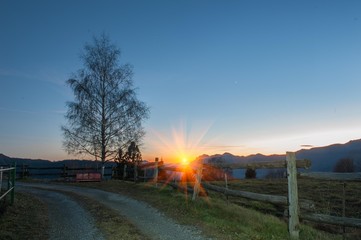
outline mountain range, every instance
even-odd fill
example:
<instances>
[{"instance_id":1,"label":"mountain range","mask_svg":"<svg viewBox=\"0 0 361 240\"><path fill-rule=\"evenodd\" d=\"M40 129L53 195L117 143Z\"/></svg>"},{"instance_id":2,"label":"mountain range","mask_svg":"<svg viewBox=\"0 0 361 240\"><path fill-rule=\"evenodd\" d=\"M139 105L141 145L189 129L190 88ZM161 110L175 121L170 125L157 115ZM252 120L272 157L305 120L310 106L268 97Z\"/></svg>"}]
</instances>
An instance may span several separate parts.
<instances>
[{"instance_id":1,"label":"mountain range","mask_svg":"<svg viewBox=\"0 0 361 240\"><path fill-rule=\"evenodd\" d=\"M0 153L0 166L7 166L12 165L16 162L17 166L23 165L27 165L35 168L38 167L61 167L65 165L69 167L96 167L98 164L99 168L101 165L100 161L85 160L71 159L58 161L54 161L39 159L15 158L11 157L10 157ZM106 167L115 165L114 162L107 162L105 165Z\"/></svg>"},{"instance_id":2,"label":"mountain range","mask_svg":"<svg viewBox=\"0 0 361 240\"><path fill-rule=\"evenodd\" d=\"M350 141L344 144L335 144L327 146L321 147L317 147L309 149L302 149L296 152L297 159L306 159L311 160L311 167L309 171L318 172L332 172L337 162L341 159L345 158L349 158L353 160L356 167L356 171L361 171L361 139ZM210 156L206 155L202 155L197 159L202 159L206 162L215 161L222 161L226 163L248 162L271 161L285 159L285 154L281 155L267 155L257 154L246 156L236 156L229 153L225 153L223 154L218 154Z\"/></svg>"},{"instance_id":3,"label":"mountain range","mask_svg":"<svg viewBox=\"0 0 361 240\"><path fill-rule=\"evenodd\" d=\"M311 166L310 171L316 172L332 172L338 160L345 158L353 159L356 166L356 171L361 171L361 139L350 141L344 144L335 144L327 146L308 149L302 149L296 152L297 159L310 159L312 164ZM85 160L67 160L52 162L54 161L36 159L12 158L0 153L0 165L11 165L15 162L19 165L25 164L34 167L57 166L62 166L65 164L68 166L93 166L100 163L95 161ZM208 156L210 155L203 155L197 158L200 159L204 159L205 162L214 161L222 161L228 163L244 162L271 161L285 159L285 155L267 155L257 154L246 156L238 156L227 153ZM114 165L114 162L110 162L106 165Z\"/></svg>"}]
</instances>

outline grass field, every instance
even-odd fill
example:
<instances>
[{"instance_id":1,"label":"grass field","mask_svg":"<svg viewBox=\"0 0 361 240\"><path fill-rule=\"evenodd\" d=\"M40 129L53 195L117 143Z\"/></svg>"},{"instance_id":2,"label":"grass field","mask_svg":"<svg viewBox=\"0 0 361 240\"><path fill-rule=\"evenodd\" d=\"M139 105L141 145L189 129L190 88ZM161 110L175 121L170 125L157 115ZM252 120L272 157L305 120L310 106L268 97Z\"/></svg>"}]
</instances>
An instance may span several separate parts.
<instances>
[{"instance_id":1,"label":"grass field","mask_svg":"<svg viewBox=\"0 0 361 240\"><path fill-rule=\"evenodd\" d=\"M7 206L4 212L0 216L0 239L13 240L21 240L26 239L31 240L48 239L48 220L47 207L44 203L28 194L16 193L15 201L13 206Z\"/></svg>"},{"instance_id":2,"label":"grass field","mask_svg":"<svg viewBox=\"0 0 361 240\"><path fill-rule=\"evenodd\" d=\"M105 239L110 239L108 240L116 239L139 240L146 240L149 238L144 235L132 224L126 219L100 203L96 201L86 197L76 194L68 192L61 192L69 196L76 201L85 209L89 211L94 218L97 228L101 230Z\"/></svg>"},{"instance_id":3,"label":"grass field","mask_svg":"<svg viewBox=\"0 0 361 240\"><path fill-rule=\"evenodd\" d=\"M345 198L345 216L352 218L361 218L361 182L347 182L345 186L345 196L343 192L344 183L340 181L317 180L306 178L298 178L299 198L302 199L312 200L315 204L315 213L325 214L335 216L342 216L343 208L343 198ZM256 179L254 180L241 180L231 181L228 185L230 189L262 193L287 196L287 179L274 179L264 180ZM280 215L285 207L277 207L271 204L263 203L240 198L229 197L229 201L241 206L244 206L259 210L263 212L275 215ZM329 232L341 234L343 231L343 227L339 226L324 224L320 223L308 222L308 224L318 229L321 229ZM361 229L346 228L346 235L348 239L361 239ZM216 182L214 184L223 186L225 182Z\"/></svg>"},{"instance_id":4,"label":"grass field","mask_svg":"<svg viewBox=\"0 0 361 240\"><path fill-rule=\"evenodd\" d=\"M343 185L343 182L336 181L318 180L303 178L298 178L299 198L301 199L305 199L314 201L316 206L316 212L319 213L328 214L338 216L342 216ZM231 181L228 186L231 189L261 193L279 195L287 196L287 179L262 180L256 179L254 180L243 180ZM361 184L358 182L348 182L345 187L346 215L348 217L361 218ZM216 185L224 185L224 182L217 182Z\"/></svg>"},{"instance_id":5,"label":"grass field","mask_svg":"<svg viewBox=\"0 0 361 240\"><path fill-rule=\"evenodd\" d=\"M154 187L154 184L142 183L135 184L131 182L115 181L108 181L99 183L80 183L74 184L86 187L93 187L130 196L137 199L145 201L181 223L198 227L204 234L215 239L288 239L287 222L270 214L265 214L253 209L243 207L238 204L231 201L227 202L226 199L218 194L212 193L207 197L199 198L196 202L191 201L191 197L165 186ZM301 225L300 239L342 239L342 236L328 233L316 230L309 226Z\"/></svg>"},{"instance_id":6,"label":"grass field","mask_svg":"<svg viewBox=\"0 0 361 240\"><path fill-rule=\"evenodd\" d=\"M287 220L281 217L276 217L277 213L282 211L281 207L276 207L270 204L233 197L226 199L224 195L212 192L206 197L199 197L196 202L191 201L191 197L181 192L160 184L156 187L150 183L137 183L113 180L97 183L68 183L73 185L96 188L129 196L144 201L157 208L167 215L175 219L180 223L198 227L206 236L218 239L288 239ZM0 239L24 239L23 236L34 236L34 229L28 228L38 221L37 227L43 230L47 228L45 215L34 218L44 206L42 202L26 195L16 194L16 201L14 207L9 207L6 213L0 219L1 234ZM343 184L339 182L308 180L310 179L299 179L299 186L300 198L312 200L316 202L316 211L320 213L339 215L342 210ZM90 199L73 194L70 195L92 213L96 220L96 224L102 229L107 239L117 239L116 230L126 227L120 231L125 233L131 239L146 239L133 226L100 203ZM286 195L287 189L287 184L285 180L242 180L229 182L229 188L255 192L282 195ZM334 233L340 232L341 228L322 224L308 223L307 225L301 224L300 239L342 239L342 235L328 233L324 231L315 230L311 225ZM346 216L360 218L360 200L361 192L359 183L348 183L346 187ZM361 239L358 231L348 229L349 234L346 235L346 239ZM46 231L36 231L45 235L26 239L46 239ZM223 185L223 182L217 182L216 185ZM22 226L14 223L23 222ZM27 224L30 220L31 225Z\"/></svg>"},{"instance_id":7,"label":"grass field","mask_svg":"<svg viewBox=\"0 0 361 240\"><path fill-rule=\"evenodd\" d=\"M15 201L13 206L7 206L0 216L0 240L21 240L25 239L32 240L40 240L49 238L48 233L49 224L48 223L48 212L46 204L31 195L22 193L16 193ZM67 192L60 192L69 196L92 214L94 218L96 226L100 229L106 239L148 240L148 238L141 233L137 228L124 218L115 213L111 210L98 202L89 198Z\"/></svg>"}]
</instances>

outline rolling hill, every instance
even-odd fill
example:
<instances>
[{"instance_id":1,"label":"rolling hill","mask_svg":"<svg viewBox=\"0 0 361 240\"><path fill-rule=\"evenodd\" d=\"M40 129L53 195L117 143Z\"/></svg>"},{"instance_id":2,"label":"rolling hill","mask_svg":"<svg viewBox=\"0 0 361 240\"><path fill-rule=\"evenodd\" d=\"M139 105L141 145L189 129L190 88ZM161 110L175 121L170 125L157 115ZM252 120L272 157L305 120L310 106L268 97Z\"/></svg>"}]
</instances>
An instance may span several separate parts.
<instances>
[{"instance_id":1,"label":"rolling hill","mask_svg":"<svg viewBox=\"0 0 361 240\"><path fill-rule=\"evenodd\" d=\"M350 141L344 144L335 144L327 146L308 149L302 149L296 152L297 159L307 159L311 160L312 164L310 171L325 172L332 172L337 161L343 158L349 158L353 159L356 166L356 171L361 171L361 139ZM204 155L198 157L203 159L207 162L217 161L221 161L229 163L243 162L266 161L272 161L276 160L285 159L285 155L267 155L257 154L246 156L236 156L229 153L225 153L221 155L219 154L210 156Z\"/></svg>"}]
</instances>

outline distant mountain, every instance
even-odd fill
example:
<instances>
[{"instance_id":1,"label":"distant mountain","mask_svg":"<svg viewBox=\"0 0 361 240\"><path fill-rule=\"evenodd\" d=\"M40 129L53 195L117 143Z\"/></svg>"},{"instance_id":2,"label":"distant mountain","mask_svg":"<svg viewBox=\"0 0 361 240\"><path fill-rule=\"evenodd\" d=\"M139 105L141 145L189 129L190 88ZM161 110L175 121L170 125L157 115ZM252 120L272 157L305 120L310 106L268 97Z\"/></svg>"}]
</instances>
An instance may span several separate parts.
<instances>
[{"instance_id":1,"label":"distant mountain","mask_svg":"<svg viewBox=\"0 0 361 240\"><path fill-rule=\"evenodd\" d=\"M51 162L47 160L43 160L35 159L37 160L31 159L17 158L13 158L5 155L1 153L0 154L0 165L12 165L16 162L18 164L27 164L31 163L31 165L35 165L42 164L51 163Z\"/></svg>"},{"instance_id":2,"label":"distant mountain","mask_svg":"<svg viewBox=\"0 0 361 240\"><path fill-rule=\"evenodd\" d=\"M361 139L350 141L344 144L335 144L327 146L308 149L303 149L296 152L297 159L308 159L312 161L311 171L332 172L335 165L338 160L344 158L349 158L353 159L356 165L357 171L361 171ZM202 159L206 162L212 162L222 161L227 163L246 162L272 161L281 159L285 159L285 155L267 155L258 154L246 156L236 156L229 153L222 154L218 154L210 156L206 155L202 155L196 159Z\"/></svg>"},{"instance_id":3,"label":"distant mountain","mask_svg":"<svg viewBox=\"0 0 361 240\"><path fill-rule=\"evenodd\" d=\"M63 171L63 167L66 166L69 170L66 172L71 175L75 174L77 170L74 170L74 168L79 170L79 168L83 169L82 171L87 171L85 169L93 169L89 171L100 171L101 167L101 161L83 160L71 160L53 161L37 159L13 158L0 153L0 166L6 167L13 166L16 162L17 170L17 174L22 174L23 172L27 172L28 176L35 178L48 179L56 179L62 176ZM112 172L111 166L112 167L116 165L114 162L106 162L105 167L105 177L108 178L111 176Z\"/></svg>"},{"instance_id":4,"label":"distant mountain","mask_svg":"<svg viewBox=\"0 0 361 240\"><path fill-rule=\"evenodd\" d=\"M357 171L361 171L361 139L350 141L344 144L335 144L323 147L319 147L308 149L302 149L296 152L297 159L309 159L312 163L310 171L332 172L337 161L343 158L349 158L353 159L356 166ZM54 161L35 159L13 158L0 153L0 166L4 166L13 165L15 161L18 166L23 164L33 167L56 167L65 165L75 167L90 167L101 163L89 160L67 160L52 162ZM236 156L229 153L225 153L223 154L218 154L210 156L206 155L199 156L196 161L202 159L206 162L219 161L228 163L245 162L249 162L272 161L281 159L285 159L285 155L267 155L257 154L246 156ZM110 166L115 165L114 162L109 162L105 165Z\"/></svg>"},{"instance_id":5,"label":"distant mountain","mask_svg":"<svg viewBox=\"0 0 361 240\"><path fill-rule=\"evenodd\" d=\"M97 163L100 167L100 161L86 160L71 159L58 161L53 161L38 159L16 158L9 157L1 153L0 154L0 166L10 166L14 164L15 162L18 166L23 165L27 165L33 167L58 167L66 165L66 166L71 167L92 167L97 165ZM107 161L106 166L113 166L115 162L108 162Z\"/></svg>"},{"instance_id":6,"label":"distant mountain","mask_svg":"<svg viewBox=\"0 0 361 240\"><path fill-rule=\"evenodd\" d=\"M316 171L327 172L333 171L333 169L337 161L343 158L348 158L352 159L356 165L357 171L361 171L361 139L357 140L352 140L347 143L343 144L335 144L324 147L319 147L306 150L307 149L303 149L296 152L297 159L304 159L302 158L308 159L312 161L312 165L311 167L312 171Z\"/></svg>"}]
</instances>

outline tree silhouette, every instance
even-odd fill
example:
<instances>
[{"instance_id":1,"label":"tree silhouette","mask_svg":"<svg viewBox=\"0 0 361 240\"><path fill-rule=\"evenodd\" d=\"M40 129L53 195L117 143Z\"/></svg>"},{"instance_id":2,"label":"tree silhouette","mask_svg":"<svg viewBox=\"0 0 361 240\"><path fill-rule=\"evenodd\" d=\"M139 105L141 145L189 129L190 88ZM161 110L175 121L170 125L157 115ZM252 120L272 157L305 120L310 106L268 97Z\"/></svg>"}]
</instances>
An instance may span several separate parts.
<instances>
[{"instance_id":1,"label":"tree silhouette","mask_svg":"<svg viewBox=\"0 0 361 240\"><path fill-rule=\"evenodd\" d=\"M106 161L115 159L118 154L121 149L125 149L131 142L138 143L140 142L145 133L142 127L142 121L149 116L149 110L145 103L141 102L137 98L132 79L133 73L132 68L129 64L119 65L120 51L116 46L111 43L108 37L103 34L99 37L94 37L93 42L85 45L83 54L81 56L84 66L71 78L67 82L74 94L75 100L67 103L68 110L65 116L67 120L67 125L62 127L64 138L63 144L68 153L75 154L88 154L100 159L103 165Z\"/></svg>"},{"instance_id":2,"label":"tree silhouette","mask_svg":"<svg viewBox=\"0 0 361 240\"><path fill-rule=\"evenodd\" d=\"M252 179L256 178L256 171L255 169L247 168L246 172L245 173L245 178L248 179Z\"/></svg>"},{"instance_id":3,"label":"tree silhouette","mask_svg":"<svg viewBox=\"0 0 361 240\"><path fill-rule=\"evenodd\" d=\"M355 164L354 163L353 159L347 158L343 158L339 160L338 160L335 165L334 168L334 172L355 172L356 168Z\"/></svg>"}]
</instances>

